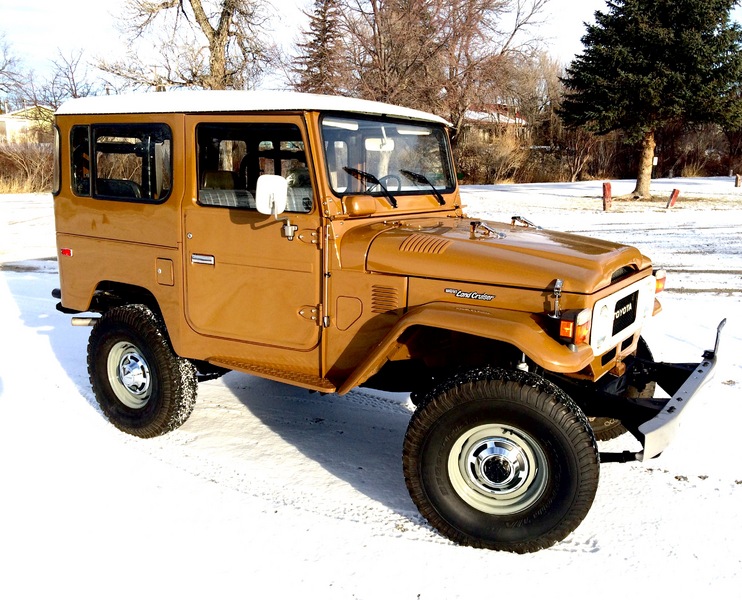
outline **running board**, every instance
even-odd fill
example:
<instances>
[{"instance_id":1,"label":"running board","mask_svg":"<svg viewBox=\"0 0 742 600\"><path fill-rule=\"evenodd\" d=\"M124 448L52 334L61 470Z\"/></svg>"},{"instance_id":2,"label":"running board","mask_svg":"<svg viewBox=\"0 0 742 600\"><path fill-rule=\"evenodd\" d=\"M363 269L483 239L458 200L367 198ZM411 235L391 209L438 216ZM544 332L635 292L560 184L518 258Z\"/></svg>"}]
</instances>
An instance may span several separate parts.
<instances>
[{"instance_id":1,"label":"running board","mask_svg":"<svg viewBox=\"0 0 742 600\"><path fill-rule=\"evenodd\" d=\"M337 387L327 379L309 374L291 371L286 370L280 366L276 365L260 365L244 362L237 359L225 357L214 357L207 360L209 363L232 370L235 370L263 377L268 379L301 387L324 393L334 393Z\"/></svg>"}]
</instances>

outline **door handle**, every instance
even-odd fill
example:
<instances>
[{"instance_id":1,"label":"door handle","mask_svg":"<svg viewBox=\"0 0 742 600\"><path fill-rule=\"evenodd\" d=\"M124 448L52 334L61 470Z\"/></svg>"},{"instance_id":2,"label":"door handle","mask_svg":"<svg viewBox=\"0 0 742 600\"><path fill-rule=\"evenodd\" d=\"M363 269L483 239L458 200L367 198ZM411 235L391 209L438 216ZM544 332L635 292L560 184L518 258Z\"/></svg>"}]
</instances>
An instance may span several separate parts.
<instances>
[{"instance_id":1,"label":"door handle","mask_svg":"<svg viewBox=\"0 0 742 600\"><path fill-rule=\"evenodd\" d=\"M212 255L197 254L193 253L191 256L191 264L210 265L215 265L215 257Z\"/></svg>"}]
</instances>

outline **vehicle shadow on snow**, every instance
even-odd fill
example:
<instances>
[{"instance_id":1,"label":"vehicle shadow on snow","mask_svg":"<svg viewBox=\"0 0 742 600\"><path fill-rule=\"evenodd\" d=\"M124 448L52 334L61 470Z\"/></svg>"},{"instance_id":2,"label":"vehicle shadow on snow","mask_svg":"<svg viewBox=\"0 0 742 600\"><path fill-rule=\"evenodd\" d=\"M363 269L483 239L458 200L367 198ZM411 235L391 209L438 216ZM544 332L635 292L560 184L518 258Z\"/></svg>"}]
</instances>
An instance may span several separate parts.
<instances>
[{"instance_id":1,"label":"vehicle shadow on snow","mask_svg":"<svg viewBox=\"0 0 742 600\"><path fill-rule=\"evenodd\" d=\"M421 534L427 539L447 543L445 539L436 535L419 514L406 489L401 464L402 447L412 408L404 394L388 394L358 387L344 396L313 393L291 386L240 373L229 373L218 381L202 384L192 421L196 421L221 401L220 393L225 387L237 401L247 409L243 417L245 425L277 435L287 446L283 453L280 445L271 440L247 461L247 469L254 460L259 461L260 473L239 473L250 487L259 487L278 500L314 513L372 524L384 534L396 536L420 527L415 537ZM45 369L45 376L57 377L63 372L89 405L105 420L93 396L88 379L86 353L89 327L71 327L68 316L57 312L50 291L58 285L58 276L50 266L43 270L1 269L24 326L39 336L46 336L59 366ZM590 541L569 538L554 549L572 552L596 552ZM198 460L207 459L214 449L207 444L200 453L198 442L189 443L187 455ZM217 415L208 425L210 433L218 437L230 436L234 430L218 431L224 416ZM237 431L245 439L244 452L251 453L250 432ZM293 451L298 452L308 460L295 460ZM210 473L216 482L220 478L218 473ZM254 477L264 477L266 481L258 482ZM349 485L357 494L347 491ZM188 430L188 421L182 429Z\"/></svg>"},{"instance_id":2,"label":"vehicle shadow on snow","mask_svg":"<svg viewBox=\"0 0 742 600\"><path fill-rule=\"evenodd\" d=\"M344 396L319 394L291 386L238 373L230 373L223 378L222 382L262 425L341 482L345 482L363 495L402 516L419 522L417 510L409 497L402 472L402 445L412 409L405 395L380 393L358 387ZM290 469L281 473L282 478L295 488L289 495L300 495L306 491L333 504L345 501L336 497L331 484L324 490L306 489L306 485L317 484L317 480L305 480L302 466L282 465L279 456L276 462L277 469ZM359 500L359 504L368 505L365 501Z\"/></svg>"},{"instance_id":3,"label":"vehicle shadow on snow","mask_svg":"<svg viewBox=\"0 0 742 600\"><path fill-rule=\"evenodd\" d=\"M416 508L409 498L402 473L401 461L402 445L411 410L403 396L357 389L344 396L320 394L239 373L230 373L216 383L223 385L269 430L323 469L370 499L406 518L416 518ZM59 285L56 260L34 260L1 264L2 275L19 312L22 324L31 331L31 335L46 336L59 367L90 406L102 415L91 390L87 370L87 343L90 327L75 327L70 324L70 316L58 312L51 290ZM293 490L282 490L288 496L300 497L305 493L327 495L328 502L340 504L343 500L332 499L333 490L306 489L307 483L300 467L292 474L290 466L281 468L281 458L272 457L277 469L285 468L281 476ZM208 383L200 386L197 407L208 395ZM47 368L47 375L58 377ZM218 429L219 422L209 425Z\"/></svg>"},{"instance_id":4,"label":"vehicle shadow on snow","mask_svg":"<svg viewBox=\"0 0 742 600\"><path fill-rule=\"evenodd\" d=\"M61 369L85 399L96 411L100 412L94 399L90 388L87 370L86 346L90 329L86 327L74 327L70 325L70 316L59 313L55 308L57 301L51 295L52 288L59 287L59 282L56 259L41 259L0 264L0 270L19 312L22 323L37 335L46 336Z\"/></svg>"},{"instance_id":5,"label":"vehicle shadow on snow","mask_svg":"<svg viewBox=\"0 0 742 600\"><path fill-rule=\"evenodd\" d=\"M344 396L313 393L287 385L239 373L228 373L220 381L261 425L308 459L303 465L284 459L279 445L273 442L269 455L261 459L270 463L272 481L265 484L280 491L287 503L308 511L378 526L379 533L396 537L407 534L433 542L448 544L423 518L410 498L402 472L402 448L406 430L413 408L404 394L391 394L363 388L356 388ZM598 541L589 530L581 534L574 533L549 550L555 552L591 554L601 550ZM313 468L314 462L329 474L320 482L303 472ZM200 399L207 405L214 403L207 390ZM343 490L343 484L349 484L361 497ZM377 503L388 510L374 511L372 503Z\"/></svg>"}]
</instances>

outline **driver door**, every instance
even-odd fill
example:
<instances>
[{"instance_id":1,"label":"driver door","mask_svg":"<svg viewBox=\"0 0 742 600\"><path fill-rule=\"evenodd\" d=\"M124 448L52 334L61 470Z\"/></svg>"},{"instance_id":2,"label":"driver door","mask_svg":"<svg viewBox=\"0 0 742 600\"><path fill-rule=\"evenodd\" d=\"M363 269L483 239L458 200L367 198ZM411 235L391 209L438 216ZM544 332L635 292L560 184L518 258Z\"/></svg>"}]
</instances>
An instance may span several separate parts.
<instances>
[{"instance_id":1,"label":"driver door","mask_svg":"<svg viewBox=\"0 0 742 600\"><path fill-rule=\"evenodd\" d=\"M318 315L321 289L321 257L319 242L320 213L315 203L301 118L297 117L276 117L266 124L265 118L192 116L187 118L187 126L196 155L198 183L195 196L184 210L186 278L186 315L189 323L199 334L265 346L306 351L318 346L320 331ZM258 213L255 207L255 190L260 174L279 174L289 181L289 200L287 210L279 219ZM299 228L292 241L285 236L282 221L286 217ZM252 350L260 358L260 348Z\"/></svg>"}]
</instances>

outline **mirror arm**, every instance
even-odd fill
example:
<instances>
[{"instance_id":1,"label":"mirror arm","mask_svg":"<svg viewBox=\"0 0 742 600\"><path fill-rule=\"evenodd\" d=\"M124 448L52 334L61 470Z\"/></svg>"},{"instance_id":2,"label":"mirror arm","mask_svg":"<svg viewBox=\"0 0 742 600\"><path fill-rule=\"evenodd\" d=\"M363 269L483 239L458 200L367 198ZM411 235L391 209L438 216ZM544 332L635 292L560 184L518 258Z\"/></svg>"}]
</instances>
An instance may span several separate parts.
<instances>
[{"instance_id":1,"label":"mirror arm","mask_svg":"<svg viewBox=\"0 0 742 600\"><path fill-rule=\"evenodd\" d=\"M276 221L281 221L284 223L282 228L283 234L289 241L293 241L294 237L298 230L298 225L292 225L288 218L279 218L276 208L275 198L274 194L271 194L270 199L271 213Z\"/></svg>"}]
</instances>

